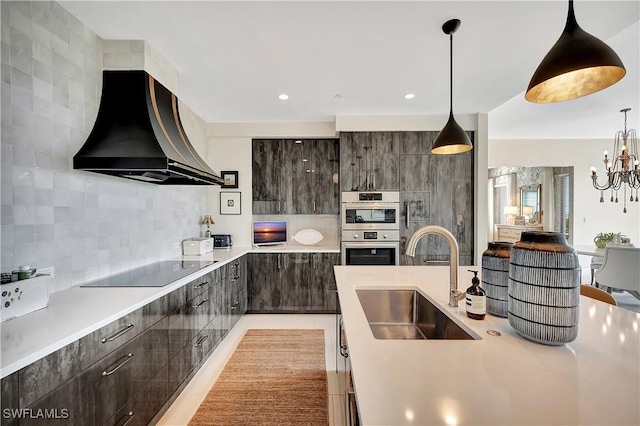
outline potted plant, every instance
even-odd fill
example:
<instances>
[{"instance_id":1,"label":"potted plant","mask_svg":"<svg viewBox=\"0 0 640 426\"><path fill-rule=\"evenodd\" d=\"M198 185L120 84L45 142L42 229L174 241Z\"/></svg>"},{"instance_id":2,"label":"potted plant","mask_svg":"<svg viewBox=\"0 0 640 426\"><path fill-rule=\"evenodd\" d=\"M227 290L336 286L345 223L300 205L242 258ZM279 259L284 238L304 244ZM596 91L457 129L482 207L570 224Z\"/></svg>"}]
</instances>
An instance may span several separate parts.
<instances>
[{"instance_id":1,"label":"potted plant","mask_svg":"<svg viewBox=\"0 0 640 426\"><path fill-rule=\"evenodd\" d=\"M601 232L596 235L594 239L594 244L595 242L596 247L601 249L605 248L607 244L613 241L615 233L603 233Z\"/></svg>"}]
</instances>

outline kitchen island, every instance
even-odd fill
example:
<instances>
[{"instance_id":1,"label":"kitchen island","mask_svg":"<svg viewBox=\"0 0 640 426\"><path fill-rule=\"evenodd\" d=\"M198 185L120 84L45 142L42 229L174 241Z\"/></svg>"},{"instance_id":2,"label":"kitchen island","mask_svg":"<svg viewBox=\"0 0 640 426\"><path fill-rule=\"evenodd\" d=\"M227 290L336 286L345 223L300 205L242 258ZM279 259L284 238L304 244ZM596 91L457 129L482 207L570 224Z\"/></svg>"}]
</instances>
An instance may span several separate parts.
<instances>
[{"instance_id":1,"label":"kitchen island","mask_svg":"<svg viewBox=\"0 0 640 426\"><path fill-rule=\"evenodd\" d=\"M569 425L599 424L608 425L640 425L640 353L639 314L581 296L579 331L576 341L559 346L547 346L529 341L517 334L506 319L487 314L484 320L478 321L466 317L464 299L457 308L448 306L449 270L448 266L400 267L385 267L335 266L335 272L353 381L361 424L366 425L436 424ZM384 289L405 288L418 290L466 330L480 336L481 340L379 340L374 338L356 293L356 289ZM459 270L460 291L470 286L472 274L464 267ZM487 334L488 330L500 331L501 337Z\"/></svg>"}]
</instances>

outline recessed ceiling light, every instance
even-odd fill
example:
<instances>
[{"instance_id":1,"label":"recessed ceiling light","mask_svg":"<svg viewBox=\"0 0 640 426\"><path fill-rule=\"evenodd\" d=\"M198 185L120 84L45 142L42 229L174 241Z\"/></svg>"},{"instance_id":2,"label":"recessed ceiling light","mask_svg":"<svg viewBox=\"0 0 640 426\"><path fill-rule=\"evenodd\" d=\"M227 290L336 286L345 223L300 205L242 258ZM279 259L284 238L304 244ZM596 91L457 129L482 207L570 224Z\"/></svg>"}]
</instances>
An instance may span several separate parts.
<instances>
[{"instance_id":1,"label":"recessed ceiling light","mask_svg":"<svg viewBox=\"0 0 640 426\"><path fill-rule=\"evenodd\" d=\"M283 93L278 96L278 98L281 100L287 100L289 98L287 94Z\"/></svg>"},{"instance_id":2,"label":"recessed ceiling light","mask_svg":"<svg viewBox=\"0 0 640 426\"><path fill-rule=\"evenodd\" d=\"M411 99L415 98L415 94L411 93L409 93L404 96L405 99Z\"/></svg>"}]
</instances>

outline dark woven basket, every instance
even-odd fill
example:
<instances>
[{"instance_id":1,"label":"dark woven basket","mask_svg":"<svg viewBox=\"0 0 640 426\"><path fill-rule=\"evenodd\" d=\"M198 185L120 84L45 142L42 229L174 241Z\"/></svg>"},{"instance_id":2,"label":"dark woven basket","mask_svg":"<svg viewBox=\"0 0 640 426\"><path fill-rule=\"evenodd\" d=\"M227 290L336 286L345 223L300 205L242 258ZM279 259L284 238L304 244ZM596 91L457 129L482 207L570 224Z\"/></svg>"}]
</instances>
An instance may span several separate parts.
<instances>
[{"instance_id":1,"label":"dark woven basket","mask_svg":"<svg viewBox=\"0 0 640 426\"><path fill-rule=\"evenodd\" d=\"M508 317L508 294L509 272L509 260L513 243L509 242L490 242L487 249L482 253L482 287L486 290L487 305L486 303L487 312L497 316L504 317Z\"/></svg>"},{"instance_id":2,"label":"dark woven basket","mask_svg":"<svg viewBox=\"0 0 640 426\"><path fill-rule=\"evenodd\" d=\"M578 328L580 268L578 257L574 249L568 245L563 234L552 232L523 232L520 240L513 246L510 259L508 297L508 316L510 325L525 338L540 343L551 345L559 345L573 341L577 336Z\"/></svg>"}]
</instances>

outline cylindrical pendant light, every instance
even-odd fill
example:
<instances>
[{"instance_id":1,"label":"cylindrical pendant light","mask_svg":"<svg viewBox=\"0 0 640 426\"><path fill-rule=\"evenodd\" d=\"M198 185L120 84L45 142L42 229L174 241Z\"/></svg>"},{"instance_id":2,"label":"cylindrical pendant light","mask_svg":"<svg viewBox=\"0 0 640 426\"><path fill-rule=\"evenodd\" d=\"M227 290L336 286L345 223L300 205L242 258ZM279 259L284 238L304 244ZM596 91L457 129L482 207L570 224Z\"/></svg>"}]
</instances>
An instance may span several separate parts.
<instances>
[{"instance_id":1,"label":"cylindrical pendant light","mask_svg":"<svg viewBox=\"0 0 640 426\"><path fill-rule=\"evenodd\" d=\"M569 0L568 16L564 30L560 37L544 58L536 70L530 82L525 96L526 100L536 103L550 103L564 101L579 98L597 92L614 84L624 77L626 70L618 55L605 43L583 30L578 24L575 17L573 5L573 0Z\"/></svg>"},{"instance_id":2,"label":"cylindrical pendant light","mask_svg":"<svg viewBox=\"0 0 640 426\"><path fill-rule=\"evenodd\" d=\"M434 141L431 151L434 154L456 154L468 151L473 148L472 144L467 134L455 120L453 114L453 108L452 104L453 100L453 35L459 28L461 21L458 19L453 19L444 23L442 27L443 33L450 35L450 111L449 118L446 124Z\"/></svg>"}]
</instances>

